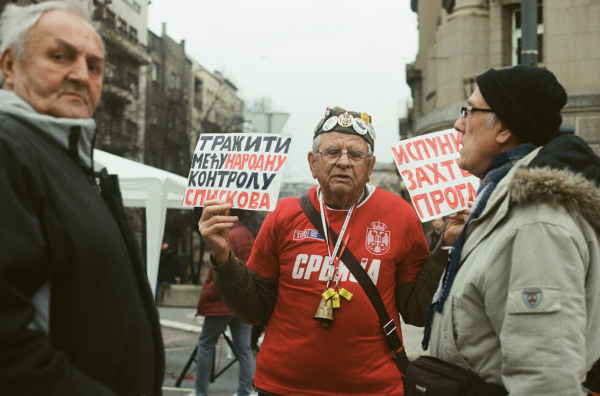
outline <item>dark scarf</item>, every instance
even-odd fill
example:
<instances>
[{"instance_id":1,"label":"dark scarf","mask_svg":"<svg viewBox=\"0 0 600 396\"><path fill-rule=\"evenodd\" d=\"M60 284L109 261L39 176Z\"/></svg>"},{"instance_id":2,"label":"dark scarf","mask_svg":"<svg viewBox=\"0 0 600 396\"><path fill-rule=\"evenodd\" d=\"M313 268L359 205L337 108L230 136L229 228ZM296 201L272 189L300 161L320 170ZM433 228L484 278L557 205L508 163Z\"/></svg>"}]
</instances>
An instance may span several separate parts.
<instances>
[{"instance_id":1,"label":"dark scarf","mask_svg":"<svg viewBox=\"0 0 600 396\"><path fill-rule=\"evenodd\" d=\"M486 171L481 181L477 194L479 197L454 245L450 264L446 272L441 294L440 299L436 302L432 302L427 311L425 323L424 336L422 344L423 349L427 350L431 333L431 328L435 311L441 313L445 302L459 269L459 263L462 247L466 237L464 233L470 221L479 217L485 208L489 198L499 183L515 164L518 161L527 155L537 147L534 144L526 143L513 148L502 153L496 156Z\"/></svg>"}]
</instances>

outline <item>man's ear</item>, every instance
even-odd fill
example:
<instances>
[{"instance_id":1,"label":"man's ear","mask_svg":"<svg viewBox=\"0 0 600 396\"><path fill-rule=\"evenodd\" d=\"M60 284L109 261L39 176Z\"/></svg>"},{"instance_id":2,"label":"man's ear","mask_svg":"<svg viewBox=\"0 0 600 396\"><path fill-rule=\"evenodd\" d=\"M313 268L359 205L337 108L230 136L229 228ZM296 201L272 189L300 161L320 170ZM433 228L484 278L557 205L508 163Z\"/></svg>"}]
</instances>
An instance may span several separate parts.
<instances>
[{"instance_id":1,"label":"man's ear","mask_svg":"<svg viewBox=\"0 0 600 396\"><path fill-rule=\"evenodd\" d=\"M2 88L8 90L13 90L14 86L14 80L15 70L14 70L16 63L15 55L14 51L12 47L7 47L0 57L0 68L2 72L4 79L3 83Z\"/></svg>"},{"instance_id":2,"label":"man's ear","mask_svg":"<svg viewBox=\"0 0 600 396\"><path fill-rule=\"evenodd\" d=\"M311 173L313 178L316 179L316 163L315 165L316 159L316 154L312 151L310 151L309 150L307 159L308 159L310 170L311 168Z\"/></svg>"},{"instance_id":3,"label":"man's ear","mask_svg":"<svg viewBox=\"0 0 600 396\"><path fill-rule=\"evenodd\" d=\"M369 167L367 181L368 182L370 181L370 177L374 168L376 160L376 159L375 155L373 155L369 164Z\"/></svg>"},{"instance_id":4,"label":"man's ear","mask_svg":"<svg viewBox=\"0 0 600 396\"><path fill-rule=\"evenodd\" d=\"M501 146L510 148L518 146L521 142L519 138L501 121L498 118L498 121L495 132L496 134L496 142Z\"/></svg>"}]
</instances>

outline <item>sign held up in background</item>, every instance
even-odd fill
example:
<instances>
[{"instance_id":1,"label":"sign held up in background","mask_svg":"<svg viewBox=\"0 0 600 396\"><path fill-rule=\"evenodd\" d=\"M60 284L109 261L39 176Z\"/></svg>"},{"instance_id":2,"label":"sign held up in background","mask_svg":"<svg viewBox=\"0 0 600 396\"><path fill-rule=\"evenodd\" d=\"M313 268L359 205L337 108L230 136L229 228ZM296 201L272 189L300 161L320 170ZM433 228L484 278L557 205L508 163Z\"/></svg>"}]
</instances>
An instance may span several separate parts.
<instances>
[{"instance_id":1,"label":"sign held up in background","mask_svg":"<svg viewBox=\"0 0 600 396\"><path fill-rule=\"evenodd\" d=\"M453 129L427 134L417 137L400 141L391 145L391 149L394 156L395 162L412 199L413 204L421 221L423 222L454 213L468 207L466 202L474 200L480 180L458 166L460 143L460 133Z\"/></svg>"},{"instance_id":2,"label":"sign held up in background","mask_svg":"<svg viewBox=\"0 0 600 396\"><path fill-rule=\"evenodd\" d=\"M188 178L188 186L181 206L203 206L206 201L214 199L220 199L228 202L235 208L250 210L274 210L277 202L284 167L291 142L290 135L237 133L238 134L201 134L195 150Z\"/></svg>"}]
</instances>

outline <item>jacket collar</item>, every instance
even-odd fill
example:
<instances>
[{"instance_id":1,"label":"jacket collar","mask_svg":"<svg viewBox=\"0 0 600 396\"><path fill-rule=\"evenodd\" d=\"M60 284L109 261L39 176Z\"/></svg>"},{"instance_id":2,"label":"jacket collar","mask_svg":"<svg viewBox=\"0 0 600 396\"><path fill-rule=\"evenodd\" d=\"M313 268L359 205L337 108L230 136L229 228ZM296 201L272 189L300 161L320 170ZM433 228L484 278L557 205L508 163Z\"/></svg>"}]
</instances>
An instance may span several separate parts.
<instances>
[{"instance_id":1,"label":"jacket collar","mask_svg":"<svg viewBox=\"0 0 600 396\"><path fill-rule=\"evenodd\" d=\"M564 207L568 213L577 213L587 220L595 229L600 230L600 213L598 209L600 205L600 189L590 180L582 174L570 169L557 169L549 166L537 167L530 166L537 158L542 147L535 150L518 162L498 185L487 203L486 207L480 217L471 221L467 226L467 241L464 246L462 255L463 259L490 233L496 228L498 223L504 219L512 205L539 204L543 203L551 205ZM480 227L477 233L472 233L473 227Z\"/></svg>"},{"instance_id":2,"label":"jacket collar","mask_svg":"<svg viewBox=\"0 0 600 396\"><path fill-rule=\"evenodd\" d=\"M36 131L51 139L63 148L76 160L87 168L91 168L92 162L93 143L96 132L96 122L92 119L81 119L59 118L47 115L37 113L33 107L14 92L0 89L0 113L6 114L27 124L33 126Z\"/></svg>"}]
</instances>

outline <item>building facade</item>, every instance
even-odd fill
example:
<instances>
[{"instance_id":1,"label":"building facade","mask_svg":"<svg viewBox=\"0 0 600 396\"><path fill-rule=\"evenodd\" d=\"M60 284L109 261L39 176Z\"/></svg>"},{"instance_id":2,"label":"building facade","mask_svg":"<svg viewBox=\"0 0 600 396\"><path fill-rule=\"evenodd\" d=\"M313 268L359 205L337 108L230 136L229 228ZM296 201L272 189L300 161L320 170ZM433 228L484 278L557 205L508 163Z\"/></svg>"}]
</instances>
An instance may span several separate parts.
<instances>
[{"instance_id":1,"label":"building facade","mask_svg":"<svg viewBox=\"0 0 600 396\"><path fill-rule=\"evenodd\" d=\"M105 47L105 60L103 89L101 101L94 115L98 128L96 147L102 150L144 163L144 149L146 125L146 76L150 59L146 49L147 35L147 2L131 0L89 0L94 27L99 31Z\"/></svg>"},{"instance_id":2,"label":"building facade","mask_svg":"<svg viewBox=\"0 0 600 396\"><path fill-rule=\"evenodd\" d=\"M189 59L192 63L192 81L194 99L191 107L192 121L192 128L191 133L194 133L195 141L198 139L198 134L200 130L204 133L241 133L243 130L245 102L237 96L237 87L230 81L217 71L212 73L207 70L200 64L194 60Z\"/></svg>"},{"instance_id":3,"label":"building facade","mask_svg":"<svg viewBox=\"0 0 600 396\"><path fill-rule=\"evenodd\" d=\"M491 68L499 69L519 64L521 51L520 0L444 0L440 2L411 0L411 8L418 15L419 37L419 51L414 62L406 66L407 83L411 88L413 101L403 135L407 137L450 128L458 117L460 108L476 87L475 77ZM575 133L587 140L596 152L600 152L600 2L591 0L538 0L538 66L551 70L566 89L569 101L563 110L563 125L575 126Z\"/></svg>"}]
</instances>

